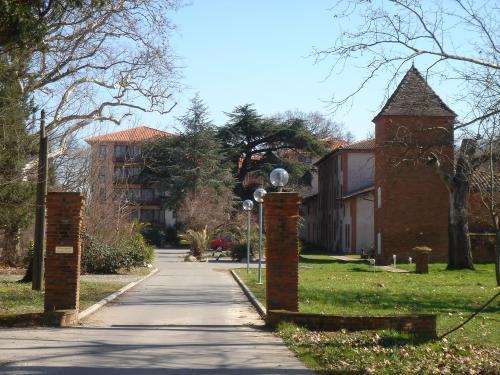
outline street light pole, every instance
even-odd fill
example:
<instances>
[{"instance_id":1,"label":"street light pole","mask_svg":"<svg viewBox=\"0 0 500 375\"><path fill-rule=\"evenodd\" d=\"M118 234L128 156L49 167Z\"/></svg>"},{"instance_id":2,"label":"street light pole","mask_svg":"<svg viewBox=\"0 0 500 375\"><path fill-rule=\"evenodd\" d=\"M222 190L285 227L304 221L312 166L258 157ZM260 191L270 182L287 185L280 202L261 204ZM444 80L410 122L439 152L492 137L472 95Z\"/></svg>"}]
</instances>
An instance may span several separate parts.
<instances>
[{"instance_id":1,"label":"street light pole","mask_svg":"<svg viewBox=\"0 0 500 375\"><path fill-rule=\"evenodd\" d=\"M254 197L255 201L259 203L259 250L258 273L258 284L262 284L262 251L263 229L263 209L262 205L264 197L267 193L264 188L257 188L254 193Z\"/></svg>"},{"instance_id":2,"label":"street light pole","mask_svg":"<svg viewBox=\"0 0 500 375\"><path fill-rule=\"evenodd\" d=\"M263 211L262 202L259 202L259 250L258 271L258 284L262 284L262 248L263 230L262 226L263 222Z\"/></svg>"},{"instance_id":3,"label":"street light pole","mask_svg":"<svg viewBox=\"0 0 500 375\"><path fill-rule=\"evenodd\" d=\"M250 238L251 232L250 228L251 222L251 213L252 212L248 211L247 216L247 275L249 272L250 252Z\"/></svg>"},{"instance_id":4,"label":"street light pole","mask_svg":"<svg viewBox=\"0 0 500 375\"><path fill-rule=\"evenodd\" d=\"M249 272L250 252L250 240L251 232L250 234L251 224L251 211L253 208L253 202L248 199L243 202L243 210L247 211L247 263L247 275Z\"/></svg>"}]
</instances>

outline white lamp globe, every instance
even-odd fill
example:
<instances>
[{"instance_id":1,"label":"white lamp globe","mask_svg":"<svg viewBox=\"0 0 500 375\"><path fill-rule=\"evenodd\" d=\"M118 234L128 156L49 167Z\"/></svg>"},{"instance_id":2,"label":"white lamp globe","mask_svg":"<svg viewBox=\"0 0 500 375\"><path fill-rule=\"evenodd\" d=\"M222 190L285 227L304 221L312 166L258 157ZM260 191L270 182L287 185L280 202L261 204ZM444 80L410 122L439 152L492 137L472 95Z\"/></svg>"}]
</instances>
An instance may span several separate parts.
<instances>
[{"instance_id":1,"label":"white lamp globe","mask_svg":"<svg viewBox=\"0 0 500 375\"><path fill-rule=\"evenodd\" d=\"M264 188L259 188L254 191L254 200L259 203L262 203L263 201L264 196L268 193L267 192Z\"/></svg>"},{"instance_id":2,"label":"white lamp globe","mask_svg":"<svg viewBox=\"0 0 500 375\"><path fill-rule=\"evenodd\" d=\"M270 181L273 186L280 188L284 187L288 182L289 178L289 174L288 173L285 169L281 168L275 168L270 174Z\"/></svg>"},{"instance_id":3,"label":"white lamp globe","mask_svg":"<svg viewBox=\"0 0 500 375\"><path fill-rule=\"evenodd\" d=\"M244 203L242 204L243 210L247 211L251 211L253 208L253 201L248 199L242 202Z\"/></svg>"}]
</instances>

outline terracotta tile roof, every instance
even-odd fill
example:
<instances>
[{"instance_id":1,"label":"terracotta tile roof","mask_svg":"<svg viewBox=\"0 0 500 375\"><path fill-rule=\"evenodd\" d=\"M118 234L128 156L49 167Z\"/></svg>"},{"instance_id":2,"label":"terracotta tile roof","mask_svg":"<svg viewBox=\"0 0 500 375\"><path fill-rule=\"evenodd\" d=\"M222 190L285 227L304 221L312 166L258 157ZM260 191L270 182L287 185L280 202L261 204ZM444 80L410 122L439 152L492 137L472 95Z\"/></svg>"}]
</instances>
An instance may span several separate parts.
<instances>
[{"instance_id":1,"label":"terracotta tile roof","mask_svg":"<svg viewBox=\"0 0 500 375\"><path fill-rule=\"evenodd\" d=\"M493 173L493 180L492 182L492 177L490 172L483 170L475 170L472 175L471 183L471 187L473 191L477 191L485 193L491 192L492 184L493 183L493 191L500 192L500 172Z\"/></svg>"},{"instance_id":2,"label":"terracotta tile roof","mask_svg":"<svg viewBox=\"0 0 500 375\"><path fill-rule=\"evenodd\" d=\"M328 148L332 151L339 148L344 146L348 144L348 142L344 140L337 138L336 138L331 137L322 139L328 146Z\"/></svg>"},{"instance_id":3,"label":"terracotta tile roof","mask_svg":"<svg viewBox=\"0 0 500 375\"><path fill-rule=\"evenodd\" d=\"M318 165L327 159L337 151L348 150L356 151L375 150L375 139L367 139L369 140L364 140L356 142L349 144L345 141L339 140L340 146L333 148L331 152L328 153L313 164Z\"/></svg>"},{"instance_id":4,"label":"terracotta tile roof","mask_svg":"<svg viewBox=\"0 0 500 375\"><path fill-rule=\"evenodd\" d=\"M425 79L413 65L408 71L396 89L377 116L372 120L374 121L381 116L387 115L448 116L456 117L456 115L441 99L427 83Z\"/></svg>"},{"instance_id":5,"label":"terracotta tile roof","mask_svg":"<svg viewBox=\"0 0 500 375\"><path fill-rule=\"evenodd\" d=\"M374 190L375 188L375 186L374 185L370 185L365 187L364 187L354 191L349 192L342 196L342 199L348 199Z\"/></svg>"},{"instance_id":6,"label":"terracotta tile roof","mask_svg":"<svg viewBox=\"0 0 500 375\"><path fill-rule=\"evenodd\" d=\"M374 150L375 148L375 139L373 138L369 139L355 142L341 147L342 150Z\"/></svg>"},{"instance_id":7,"label":"terracotta tile roof","mask_svg":"<svg viewBox=\"0 0 500 375\"><path fill-rule=\"evenodd\" d=\"M169 137L173 136L173 134L156 129L145 126L141 126L135 128L123 130L98 136L87 138L85 141L90 144L94 143L109 142L139 142L144 141L158 137Z\"/></svg>"}]
</instances>

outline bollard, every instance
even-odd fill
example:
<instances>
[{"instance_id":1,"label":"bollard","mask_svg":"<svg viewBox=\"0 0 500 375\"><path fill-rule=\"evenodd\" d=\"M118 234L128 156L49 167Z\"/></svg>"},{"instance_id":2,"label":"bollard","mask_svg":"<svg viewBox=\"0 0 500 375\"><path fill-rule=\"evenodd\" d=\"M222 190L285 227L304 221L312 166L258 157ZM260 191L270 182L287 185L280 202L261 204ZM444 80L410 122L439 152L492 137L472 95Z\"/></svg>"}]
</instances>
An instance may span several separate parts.
<instances>
[{"instance_id":1,"label":"bollard","mask_svg":"<svg viewBox=\"0 0 500 375\"><path fill-rule=\"evenodd\" d=\"M430 259L430 254L432 250L431 248L424 246L421 246L413 248L414 253L414 257L416 268L416 273L423 274L425 274L429 272L428 267Z\"/></svg>"}]
</instances>

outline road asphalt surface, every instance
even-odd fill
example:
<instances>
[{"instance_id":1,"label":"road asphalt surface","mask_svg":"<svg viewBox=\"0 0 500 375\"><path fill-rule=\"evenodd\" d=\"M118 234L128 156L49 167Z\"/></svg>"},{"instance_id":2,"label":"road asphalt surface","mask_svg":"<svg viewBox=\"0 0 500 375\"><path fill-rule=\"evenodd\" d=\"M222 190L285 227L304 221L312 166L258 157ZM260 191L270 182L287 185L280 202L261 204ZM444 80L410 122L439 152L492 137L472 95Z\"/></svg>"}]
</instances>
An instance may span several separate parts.
<instances>
[{"instance_id":1,"label":"road asphalt surface","mask_svg":"<svg viewBox=\"0 0 500 375\"><path fill-rule=\"evenodd\" d=\"M227 270L236 266L232 262L205 263L183 263L186 250L157 250L157 262L159 272L135 287L85 320L78 327L64 328L0 328L0 374L258 374L312 374L293 356L280 339L264 329L263 323Z\"/></svg>"}]
</instances>

